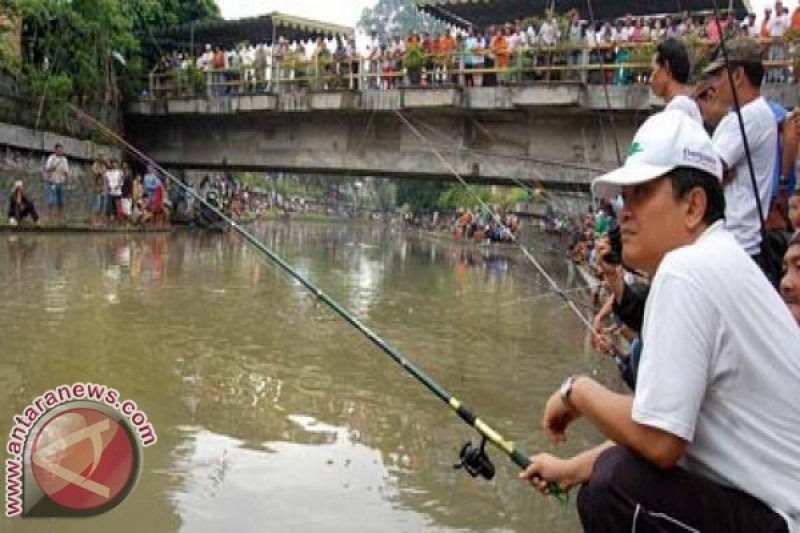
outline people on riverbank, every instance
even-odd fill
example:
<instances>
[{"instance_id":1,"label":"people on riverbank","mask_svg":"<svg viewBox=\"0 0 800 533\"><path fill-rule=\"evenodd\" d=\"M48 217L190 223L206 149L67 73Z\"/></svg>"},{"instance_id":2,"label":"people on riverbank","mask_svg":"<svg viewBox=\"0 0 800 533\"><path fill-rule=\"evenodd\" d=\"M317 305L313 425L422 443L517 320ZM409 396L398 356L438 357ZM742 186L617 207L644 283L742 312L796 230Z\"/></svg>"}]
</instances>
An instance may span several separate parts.
<instances>
[{"instance_id":1,"label":"people on riverbank","mask_svg":"<svg viewBox=\"0 0 800 533\"><path fill-rule=\"evenodd\" d=\"M108 167L105 173L107 196L107 205L106 214L107 223L122 222L121 199L122 195L123 171L119 166L119 162L115 159L110 159L108 163Z\"/></svg>"},{"instance_id":2,"label":"people on riverbank","mask_svg":"<svg viewBox=\"0 0 800 533\"><path fill-rule=\"evenodd\" d=\"M107 192L106 179L105 174L107 170L107 163L101 158L94 161L92 168L92 196L90 220L90 224L94 227L98 227L104 225L105 219Z\"/></svg>"},{"instance_id":3,"label":"people on riverbank","mask_svg":"<svg viewBox=\"0 0 800 533\"><path fill-rule=\"evenodd\" d=\"M26 195L24 189L24 185L22 180L16 180L13 185L11 193L9 197L9 205L7 214L9 224L15 226L24 221L27 217L31 217L32 221L38 225L39 216L32 201Z\"/></svg>"},{"instance_id":4,"label":"people on riverbank","mask_svg":"<svg viewBox=\"0 0 800 533\"><path fill-rule=\"evenodd\" d=\"M64 185L69 176L70 171L68 161L62 144L56 143L54 149L54 153L49 156L45 163L44 170L47 191L46 198L48 210L47 217L49 221L60 223L64 221Z\"/></svg>"},{"instance_id":5,"label":"people on riverbank","mask_svg":"<svg viewBox=\"0 0 800 533\"><path fill-rule=\"evenodd\" d=\"M800 470L800 412L784 407L800 385L800 328L761 271L722 223L726 201L720 182L723 172L712 141L697 123L677 111L656 114L645 122L633 139L642 149L631 155L622 168L594 180L594 193L611 198L621 189L625 203L620 215L624 263L653 277L642 330L643 346L634 395L617 394L587 376L571 376L547 402L541 424L554 443L564 441L569 425L582 415L610 440L606 443L566 460L547 454L536 455L522 476L546 493L548 480L565 489L580 485L577 508L586 531L615 531L644 528L655 530L679 526L686 530L790 531L800 527L800 479L794 474Z\"/></svg>"},{"instance_id":6,"label":"people on riverbank","mask_svg":"<svg viewBox=\"0 0 800 533\"><path fill-rule=\"evenodd\" d=\"M792 228L795 232L800 231L800 188L792 193L788 200L788 218Z\"/></svg>"}]
</instances>

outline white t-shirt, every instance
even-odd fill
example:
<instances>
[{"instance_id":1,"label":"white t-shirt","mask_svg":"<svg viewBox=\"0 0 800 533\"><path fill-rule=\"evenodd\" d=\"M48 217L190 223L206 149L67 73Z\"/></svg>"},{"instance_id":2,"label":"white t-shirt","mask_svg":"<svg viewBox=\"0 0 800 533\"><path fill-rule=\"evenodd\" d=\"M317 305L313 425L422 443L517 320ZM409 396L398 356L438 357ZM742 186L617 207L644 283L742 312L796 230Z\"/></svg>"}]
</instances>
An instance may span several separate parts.
<instances>
[{"instance_id":1,"label":"white t-shirt","mask_svg":"<svg viewBox=\"0 0 800 533\"><path fill-rule=\"evenodd\" d=\"M642 333L643 347L636 386L632 417L638 423L666 431L689 442L681 465L687 470L751 494L787 519L791 533L800 533L800 411L797 400L800 389L800 330L785 304L757 266L718 221L693 243L669 252L659 265L646 303Z\"/></svg>"},{"instance_id":2,"label":"white t-shirt","mask_svg":"<svg viewBox=\"0 0 800 533\"><path fill-rule=\"evenodd\" d=\"M689 97L685 95L677 95L670 100L665 107L664 111L674 110L681 111L702 126L703 124L703 118L697 103Z\"/></svg>"},{"instance_id":3,"label":"white t-shirt","mask_svg":"<svg viewBox=\"0 0 800 533\"><path fill-rule=\"evenodd\" d=\"M733 180L725 186L725 208L726 227L751 256L759 253L761 239L758 212L737 116L734 112L730 112L722 120L714 131L712 139L715 149L725 164L733 173ZM758 187L764 216L769 208L777 145L777 124L771 109L762 96L742 107L741 111Z\"/></svg>"},{"instance_id":4,"label":"white t-shirt","mask_svg":"<svg viewBox=\"0 0 800 533\"><path fill-rule=\"evenodd\" d=\"M47 174L48 182L56 184L63 184L66 180L69 174L69 165L66 156L60 156L54 153L49 156L45 164L45 170Z\"/></svg>"},{"instance_id":5,"label":"white t-shirt","mask_svg":"<svg viewBox=\"0 0 800 533\"><path fill-rule=\"evenodd\" d=\"M767 24L770 36L771 37L781 37L785 34L789 27L789 19L787 15L776 15L770 19Z\"/></svg>"},{"instance_id":6,"label":"white t-shirt","mask_svg":"<svg viewBox=\"0 0 800 533\"><path fill-rule=\"evenodd\" d=\"M551 46L555 44L558 38L558 31L557 26L553 23L548 21L544 21L541 25L539 32L539 38L541 43L546 46Z\"/></svg>"},{"instance_id":7,"label":"white t-shirt","mask_svg":"<svg viewBox=\"0 0 800 533\"><path fill-rule=\"evenodd\" d=\"M121 189L123 181L123 175L121 169L110 169L106 171L106 179L108 194L112 196L121 196Z\"/></svg>"}]
</instances>

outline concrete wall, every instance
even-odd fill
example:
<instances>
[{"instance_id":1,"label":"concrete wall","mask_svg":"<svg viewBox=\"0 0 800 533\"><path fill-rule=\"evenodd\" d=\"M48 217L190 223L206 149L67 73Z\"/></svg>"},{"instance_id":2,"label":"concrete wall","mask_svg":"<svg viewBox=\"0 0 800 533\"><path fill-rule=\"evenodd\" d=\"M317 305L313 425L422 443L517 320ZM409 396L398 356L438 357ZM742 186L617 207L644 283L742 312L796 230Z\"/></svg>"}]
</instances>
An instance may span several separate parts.
<instances>
[{"instance_id":1,"label":"concrete wall","mask_svg":"<svg viewBox=\"0 0 800 533\"><path fill-rule=\"evenodd\" d=\"M453 170L473 181L508 184L516 180L545 182L549 187L585 186L594 174L617 165L617 151L623 158L637 126L660 105L646 86L588 86L572 83L553 83L515 87L398 89L390 91L297 92L278 95L252 95L139 103L131 105L126 121L129 138L158 162L175 167L217 169L227 167L256 170L452 179ZM797 105L797 85L784 85L768 89L787 106ZM397 114L405 116L420 133L416 135ZM437 148L445 162L431 150Z\"/></svg>"},{"instance_id":2,"label":"concrete wall","mask_svg":"<svg viewBox=\"0 0 800 533\"><path fill-rule=\"evenodd\" d=\"M64 145L70 164L70 176L65 185L65 216L72 221L81 221L88 218L92 191L91 165L94 158L100 156L120 158L122 153L116 148L47 132L36 131L15 125L0 123L0 190L2 201L2 212L0 220L5 223L8 205L8 196L14 181L22 179L25 184L26 194L33 200L40 215L45 213L45 187L43 169L45 160L53 150L55 143Z\"/></svg>"}]
</instances>

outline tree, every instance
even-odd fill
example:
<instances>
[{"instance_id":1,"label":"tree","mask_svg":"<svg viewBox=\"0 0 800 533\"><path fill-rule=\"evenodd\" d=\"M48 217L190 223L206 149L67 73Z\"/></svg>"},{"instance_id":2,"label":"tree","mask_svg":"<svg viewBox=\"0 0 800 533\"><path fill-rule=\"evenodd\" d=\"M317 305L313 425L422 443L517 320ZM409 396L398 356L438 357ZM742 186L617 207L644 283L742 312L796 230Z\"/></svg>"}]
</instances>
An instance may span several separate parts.
<instances>
[{"instance_id":1,"label":"tree","mask_svg":"<svg viewBox=\"0 0 800 533\"><path fill-rule=\"evenodd\" d=\"M447 183L439 181L429 180L420 180L402 179L397 181L397 187L396 198L397 204L401 206L406 205L414 212L424 212L433 210L437 208L440 196L449 187Z\"/></svg>"},{"instance_id":2,"label":"tree","mask_svg":"<svg viewBox=\"0 0 800 533\"><path fill-rule=\"evenodd\" d=\"M146 41L151 33L171 27L201 20L216 20L221 18L219 8L214 0L135 0L130 3L136 8L131 14L134 18L133 27L136 34Z\"/></svg>"},{"instance_id":3,"label":"tree","mask_svg":"<svg viewBox=\"0 0 800 533\"><path fill-rule=\"evenodd\" d=\"M415 6L413 0L381 0L372 8L364 8L357 27L368 34L375 30L384 42L394 35L406 35L409 30L416 30L420 32L432 32L442 31L446 28L442 23L430 16L419 11Z\"/></svg>"},{"instance_id":4,"label":"tree","mask_svg":"<svg viewBox=\"0 0 800 533\"><path fill-rule=\"evenodd\" d=\"M143 42L151 42L154 30L197 20L219 17L219 8L214 0L76 0L64 1L42 0L0 0L0 6L22 17L23 23L23 52L20 81L24 92L34 99L46 94L49 100L71 100L82 105L97 103L117 104L121 89L129 94L137 93L138 86L148 66L142 56ZM53 92L52 80L61 80L56 83L61 92Z\"/></svg>"}]
</instances>

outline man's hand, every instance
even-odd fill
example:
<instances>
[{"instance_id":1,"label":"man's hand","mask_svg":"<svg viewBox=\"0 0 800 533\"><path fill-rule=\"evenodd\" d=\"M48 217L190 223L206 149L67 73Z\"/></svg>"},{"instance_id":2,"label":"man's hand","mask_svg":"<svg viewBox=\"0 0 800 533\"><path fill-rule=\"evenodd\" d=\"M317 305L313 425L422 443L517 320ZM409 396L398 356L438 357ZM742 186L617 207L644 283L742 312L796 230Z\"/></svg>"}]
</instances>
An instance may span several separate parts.
<instances>
[{"instance_id":1,"label":"man's hand","mask_svg":"<svg viewBox=\"0 0 800 533\"><path fill-rule=\"evenodd\" d=\"M559 458L546 453L541 453L530 457L530 464L523 472L519 474L520 479L526 480L538 490L545 495L550 494L549 483L556 483L561 490L565 492L569 490L574 486L582 482L576 474L572 461Z\"/></svg>"},{"instance_id":2,"label":"man's hand","mask_svg":"<svg viewBox=\"0 0 800 533\"><path fill-rule=\"evenodd\" d=\"M610 355L614 354L616 352L616 348L612 336L616 333L616 329L613 325L606 328L596 329L592 331L591 343L594 349L600 352Z\"/></svg>"},{"instance_id":3,"label":"man's hand","mask_svg":"<svg viewBox=\"0 0 800 533\"><path fill-rule=\"evenodd\" d=\"M580 416L578 412L575 411L565 403L558 390L548 399L543 413L542 427L552 442L557 443L566 441L565 432L569 424Z\"/></svg>"}]
</instances>

